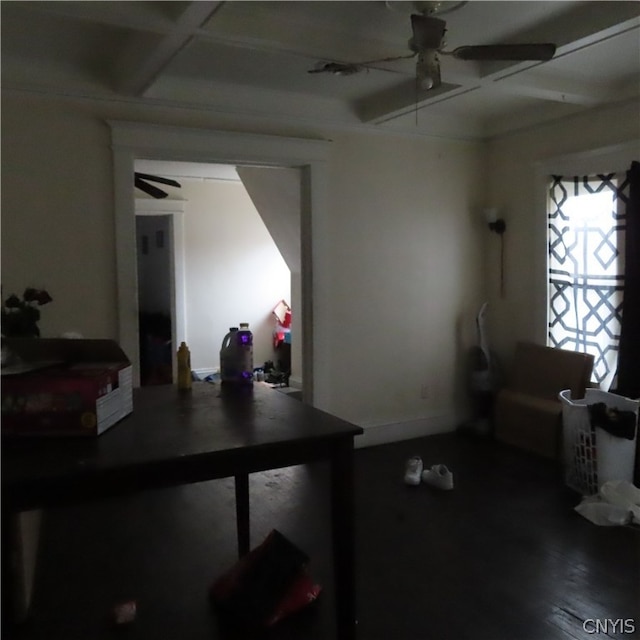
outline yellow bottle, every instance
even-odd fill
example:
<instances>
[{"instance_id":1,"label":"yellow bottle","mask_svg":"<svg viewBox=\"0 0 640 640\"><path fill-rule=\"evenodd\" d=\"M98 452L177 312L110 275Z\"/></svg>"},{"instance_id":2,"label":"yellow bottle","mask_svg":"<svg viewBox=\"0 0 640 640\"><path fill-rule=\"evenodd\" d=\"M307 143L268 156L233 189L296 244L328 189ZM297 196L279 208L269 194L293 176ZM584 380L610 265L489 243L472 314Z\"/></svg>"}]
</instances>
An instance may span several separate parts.
<instances>
[{"instance_id":1,"label":"yellow bottle","mask_svg":"<svg viewBox=\"0 0 640 640\"><path fill-rule=\"evenodd\" d=\"M190 352L185 342L181 342L180 346L177 352L177 386L179 390L187 390L191 389L192 381L190 357Z\"/></svg>"}]
</instances>

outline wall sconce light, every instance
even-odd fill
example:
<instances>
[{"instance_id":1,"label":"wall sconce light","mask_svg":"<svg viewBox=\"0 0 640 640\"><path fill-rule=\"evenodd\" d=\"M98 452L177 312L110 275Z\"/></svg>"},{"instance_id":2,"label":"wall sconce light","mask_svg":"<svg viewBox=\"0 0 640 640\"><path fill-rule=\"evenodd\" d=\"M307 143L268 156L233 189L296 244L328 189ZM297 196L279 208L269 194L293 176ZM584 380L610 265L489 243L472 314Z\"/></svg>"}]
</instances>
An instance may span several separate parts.
<instances>
[{"instance_id":1,"label":"wall sconce light","mask_svg":"<svg viewBox=\"0 0 640 640\"><path fill-rule=\"evenodd\" d=\"M502 218L498 217L497 209L493 208L485 209L484 213L490 230L500 235L504 234L506 230L506 221Z\"/></svg>"},{"instance_id":2,"label":"wall sconce light","mask_svg":"<svg viewBox=\"0 0 640 640\"><path fill-rule=\"evenodd\" d=\"M504 219L498 216L498 211L494 208L489 208L484 210L484 214L488 224L489 229L499 235L501 244L500 249L500 297L504 299L504 234L506 230L506 223Z\"/></svg>"}]
</instances>

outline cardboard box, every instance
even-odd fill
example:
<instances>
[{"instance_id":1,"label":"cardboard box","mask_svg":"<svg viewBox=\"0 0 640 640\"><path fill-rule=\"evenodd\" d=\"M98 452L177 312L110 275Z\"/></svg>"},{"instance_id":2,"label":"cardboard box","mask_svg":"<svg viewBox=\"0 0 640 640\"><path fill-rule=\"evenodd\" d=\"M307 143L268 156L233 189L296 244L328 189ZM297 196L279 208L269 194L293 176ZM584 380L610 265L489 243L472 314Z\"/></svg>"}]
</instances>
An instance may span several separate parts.
<instances>
[{"instance_id":1,"label":"cardboard box","mask_svg":"<svg viewBox=\"0 0 640 640\"><path fill-rule=\"evenodd\" d=\"M17 338L3 340L3 349L9 353L8 361L2 368L2 434L16 436L60 436L65 435L98 436L132 412L132 366L124 352L113 340L40 339Z\"/></svg>"},{"instance_id":2,"label":"cardboard box","mask_svg":"<svg viewBox=\"0 0 640 640\"><path fill-rule=\"evenodd\" d=\"M593 355L558 349L527 342L519 342L516 346L515 361L509 386L499 391L496 398L494 417L496 439L503 442L555 460L561 460L562 424L562 406L557 395L564 389L570 389L574 398L583 398L593 369L594 359Z\"/></svg>"}]
</instances>

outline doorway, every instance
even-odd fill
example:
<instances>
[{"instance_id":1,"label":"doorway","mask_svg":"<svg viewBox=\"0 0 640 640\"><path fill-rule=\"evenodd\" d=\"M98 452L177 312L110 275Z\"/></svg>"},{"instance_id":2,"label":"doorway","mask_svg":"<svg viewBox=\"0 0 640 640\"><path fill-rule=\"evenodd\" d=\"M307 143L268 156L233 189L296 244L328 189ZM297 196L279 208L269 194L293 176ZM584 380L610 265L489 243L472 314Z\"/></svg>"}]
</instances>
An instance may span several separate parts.
<instances>
[{"instance_id":1,"label":"doorway","mask_svg":"<svg viewBox=\"0 0 640 640\"><path fill-rule=\"evenodd\" d=\"M330 378L327 361L322 359L317 367L314 357L314 332L312 260L311 243L313 224L322 224L323 212L327 206L327 165L329 141L155 125L110 120L114 174L114 200L116 228L118 324L119 342L134 364L134 384L139 384L138 355L138 314L136 290L135 208L132 195L135 158L158 159L171 158L193 162L280 167L299 167L302 173L300 223L301 270L299 277L301 296L301 313L303 325L300 329L305 403L314 404L317 390L316 379L321 378L324 384L320 394L325 402L331 392L327 386ZM318 325L326 333L324 321ZM319 365L321 376L314 375Z\"/></svg>"},{"instance_id":2,"label":"doorway","mask_svg":"<svg viewBox=\"0 0 640 640\"><path fill-rule=\"evenodd\" d=\"M230 327L247 321L253 334L254 367L268 370L275 365L289 381L290 368L280 364L285 347L275 343L277 323L272 311L281 300L291 303L291 269L300 271L299 258L300 178L298 171L276 168L252 168L251 174L242 179L234 166L188 162L135 160L136 171L177 181L178 187L164 187L167 197L157 200L146 198L136 199L141 385L167 382L167 378L159 374L167 371L166 361L182 340L190 347L192 370L200 380L215 375L219 369L219 347ZM172 203L183 204L189 209L183 217L183 250L186 281L184 301L185 330L172 340L169 335L170 324L168 314L172 307L169 284L171 264L170 247L165 243L159 248L158 237L168 236L171 216L147 215L160 206L172 207ZM296 365L294 373L301 384L300 367ZM148 210L142 221L140 209L143 204ZM298 197L285 198L287 191ZM268 174L258 180L256 174Z\"/></svg>"},{"instance_id":3,"label":"doorway","mask_svg":"<svg viewBox=\"0 0 640 640\"><path fill-rule=\"evenodd\" d=\"M136 214L136 236L138 287L140 382L141 386L173 383L173 369L172 312L173 298L171 290L172 271L171 220L170 215L140 215Z\"/></svg>"},{"instance_id":4,"label":"doorway","mask_svg":"<svg viewBox=\"0 0 640 640\"><path fill-rule=\"evenodd\" d=\"M184 237L183 224L187 203L183 201L135 198L136 307L137 311L136 325L139 384L143 386L175 381L176 371L176 349L185 334L185 276Z\"/></svg>"}]
</instances>

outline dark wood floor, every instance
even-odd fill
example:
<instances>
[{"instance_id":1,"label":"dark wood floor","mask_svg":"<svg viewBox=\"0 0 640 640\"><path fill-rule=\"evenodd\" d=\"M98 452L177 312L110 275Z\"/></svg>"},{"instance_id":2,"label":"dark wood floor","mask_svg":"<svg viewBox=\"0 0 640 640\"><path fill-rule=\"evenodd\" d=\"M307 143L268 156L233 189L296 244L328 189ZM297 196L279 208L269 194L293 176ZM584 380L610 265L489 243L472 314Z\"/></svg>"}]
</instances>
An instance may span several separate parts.
<instances>
[{"instance_id":1,"label":"dark wood floor","mask_svg":"<svg viewBox=\"0 0 640 640\"><path fill-rule=\"evenodd\" d=\"M640 638L640 528L597 527L572 511L579 497L563 488L558 469L551 463L497 444L449 434L356 451L359 640L559 640L585 638ZM232 481L225 480L154 492L92 505L50 511L46 516L32 620L18 637L95 640L120 636L138 640L216 640L224 637L207 602L207 587L235 558L234 490ZM253 544L260 542L272 527L280 530L312 557L311 572L326 587L323 595L310 612L282 625L266 636L271 640L331 640L334 635L327 468L321 464L256 474L251 477ZM407 487L401 482L406 458L420 453L427 464L446 463L455 473L455 490L441 493L427 486ZM135 597L140 611L136 623L120 635L109 628L106 620L113 602ZM586 619L633 620L634 633L620 633L620 624L608 634L588 634L582 627Z\"/></svg>"}]
</instances>

